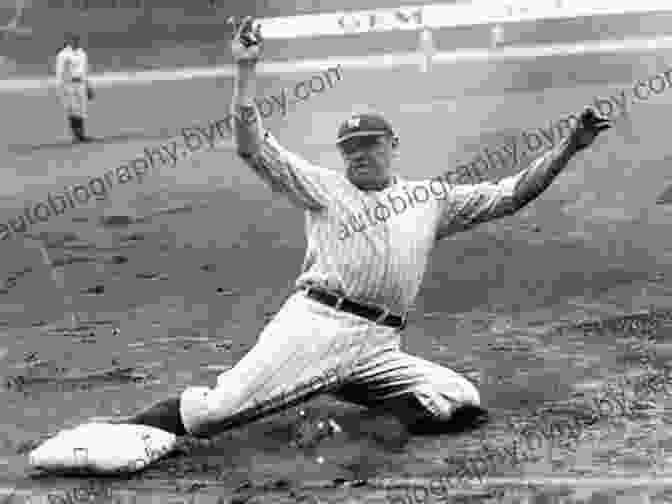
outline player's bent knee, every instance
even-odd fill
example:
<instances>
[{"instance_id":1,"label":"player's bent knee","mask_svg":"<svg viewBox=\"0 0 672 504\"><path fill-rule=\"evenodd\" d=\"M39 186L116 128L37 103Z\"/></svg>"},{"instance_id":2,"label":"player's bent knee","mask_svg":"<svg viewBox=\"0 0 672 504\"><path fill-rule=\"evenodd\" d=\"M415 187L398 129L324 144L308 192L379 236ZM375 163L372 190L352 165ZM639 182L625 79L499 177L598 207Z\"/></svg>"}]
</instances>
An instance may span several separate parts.
<instances>
[{"instance_id":1,"label":"player's bent knee","mask_svg":"<svg viewBox=\"0 0 672 504\"><path fill-rule=\"evenodd\" d=\"M209 397L212 391L209 387L202 387L189 387L181 394L180 401L180 413L183 424L188 433L195 435L194 432L199 424L205 420L209 419L212 414L210 404Z\"/></svg>"},{"instance_id":2,"label":"player's bent knee","mask_svg":"<svg viewBox=\"0 0 672 504\"><path fill-rule=\"evenodd\" d=\"M481 406L480 394L476 386L464 376L452 370L445 368L437 368L430 381L432 388L443 396L451 400L457 407L466 405Z\"/></svg>"}]
</instances>

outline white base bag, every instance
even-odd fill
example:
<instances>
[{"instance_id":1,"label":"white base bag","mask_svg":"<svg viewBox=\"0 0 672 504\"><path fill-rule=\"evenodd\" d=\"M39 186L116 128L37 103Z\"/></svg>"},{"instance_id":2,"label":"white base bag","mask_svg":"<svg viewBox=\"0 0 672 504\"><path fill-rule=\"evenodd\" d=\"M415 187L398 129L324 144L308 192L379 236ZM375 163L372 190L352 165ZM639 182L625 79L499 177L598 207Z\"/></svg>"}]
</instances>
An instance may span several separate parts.
<instances>
[{"instance_id":1,"label":"white base bag","mask_svg":"<svg viewBox=\"0 0 672 504\"><path fill-rule=\"evenodd\" d=\"M86 423L72 429L62 431L46 441L29 453L29 464L32 469L49 472L107 474L137 472L174 450L178 441L175 435L157 428L141 425L101 423Z\"/></svg>"}]
</instances>

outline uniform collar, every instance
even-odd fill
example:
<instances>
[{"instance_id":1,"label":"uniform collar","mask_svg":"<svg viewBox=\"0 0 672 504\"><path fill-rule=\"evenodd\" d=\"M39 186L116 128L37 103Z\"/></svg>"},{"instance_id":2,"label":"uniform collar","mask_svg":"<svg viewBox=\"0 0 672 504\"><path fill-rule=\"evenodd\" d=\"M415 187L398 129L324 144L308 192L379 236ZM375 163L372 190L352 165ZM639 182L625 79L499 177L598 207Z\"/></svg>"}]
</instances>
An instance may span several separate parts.
<instances>
[{"instance_id":1,"label":"uniform collar","mask_svg":"<svg viewBox=\"0 0 672 504\"><path fill-rule=\"evenodd\" d=\"M381 188L382 189L373 189L365 191L365 192L370 193L376 193L384 191L393 187L398 184L400 180L397 176L393 175L392 177L391 175L390 181L386 186Z\"/></svg>"}]
</instances>

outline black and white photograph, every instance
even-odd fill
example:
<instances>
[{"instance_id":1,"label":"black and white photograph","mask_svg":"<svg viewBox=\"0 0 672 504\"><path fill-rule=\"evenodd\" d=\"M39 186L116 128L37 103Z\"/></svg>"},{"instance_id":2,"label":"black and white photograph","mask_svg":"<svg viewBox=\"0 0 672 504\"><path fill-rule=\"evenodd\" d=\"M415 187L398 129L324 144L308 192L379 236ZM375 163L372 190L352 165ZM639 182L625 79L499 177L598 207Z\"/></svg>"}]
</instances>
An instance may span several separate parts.
<instances>
[{"instance_id":1,"label":"black and white photograph","mask_svg":"<svg viewBox=\"0 0 672 504\"><path fill-rule=\"evenodd\" d=\"M672 3L668 0L311 0L1 0L0 5L0 397L0 504L28 503L203 504L521 504L672 503L672 275L672 144L667 137L672 105Z\"/></svg>"}]
</instances>

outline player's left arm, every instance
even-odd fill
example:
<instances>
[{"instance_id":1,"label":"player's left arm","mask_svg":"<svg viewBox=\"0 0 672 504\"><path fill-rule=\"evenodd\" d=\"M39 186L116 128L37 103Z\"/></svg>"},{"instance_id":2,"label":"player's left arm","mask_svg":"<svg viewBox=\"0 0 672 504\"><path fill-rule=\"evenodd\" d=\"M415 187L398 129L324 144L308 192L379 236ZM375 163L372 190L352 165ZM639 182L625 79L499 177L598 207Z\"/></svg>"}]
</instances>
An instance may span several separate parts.
<instances>
[{"instance_id":1,"label":"player's left arm","mask_svg":"<svg viewBox=\"0 0 672 504\"><path fill-rule=\"evenodd\" d=\"M439 221L437 231L437 239L472 228L476 225L516 213L544 192L558 175L565 169L571 159L579 152L591 145L599 133L611 127L611 122L606 119L596 116L592 109L587 109L580 117L579 123L567 138L552 149L533 161L530 166L511 176L502 179L497 183L488 182L452 186L447 192L447 196L441 203Z\"/></svg>"},{"instance_id":2,"label":"player's left arm","mask_svg":"<svg viewBox=\"0 0 672 504\"><path fill-rule=\"evenodd\" d=\"M83 63L84 79L87 99L91 101L95 99L96 93L94 88L91 82L88 77L89 73L88 55L84 50L83 55Z\"/></svg>"}]
</instances>

